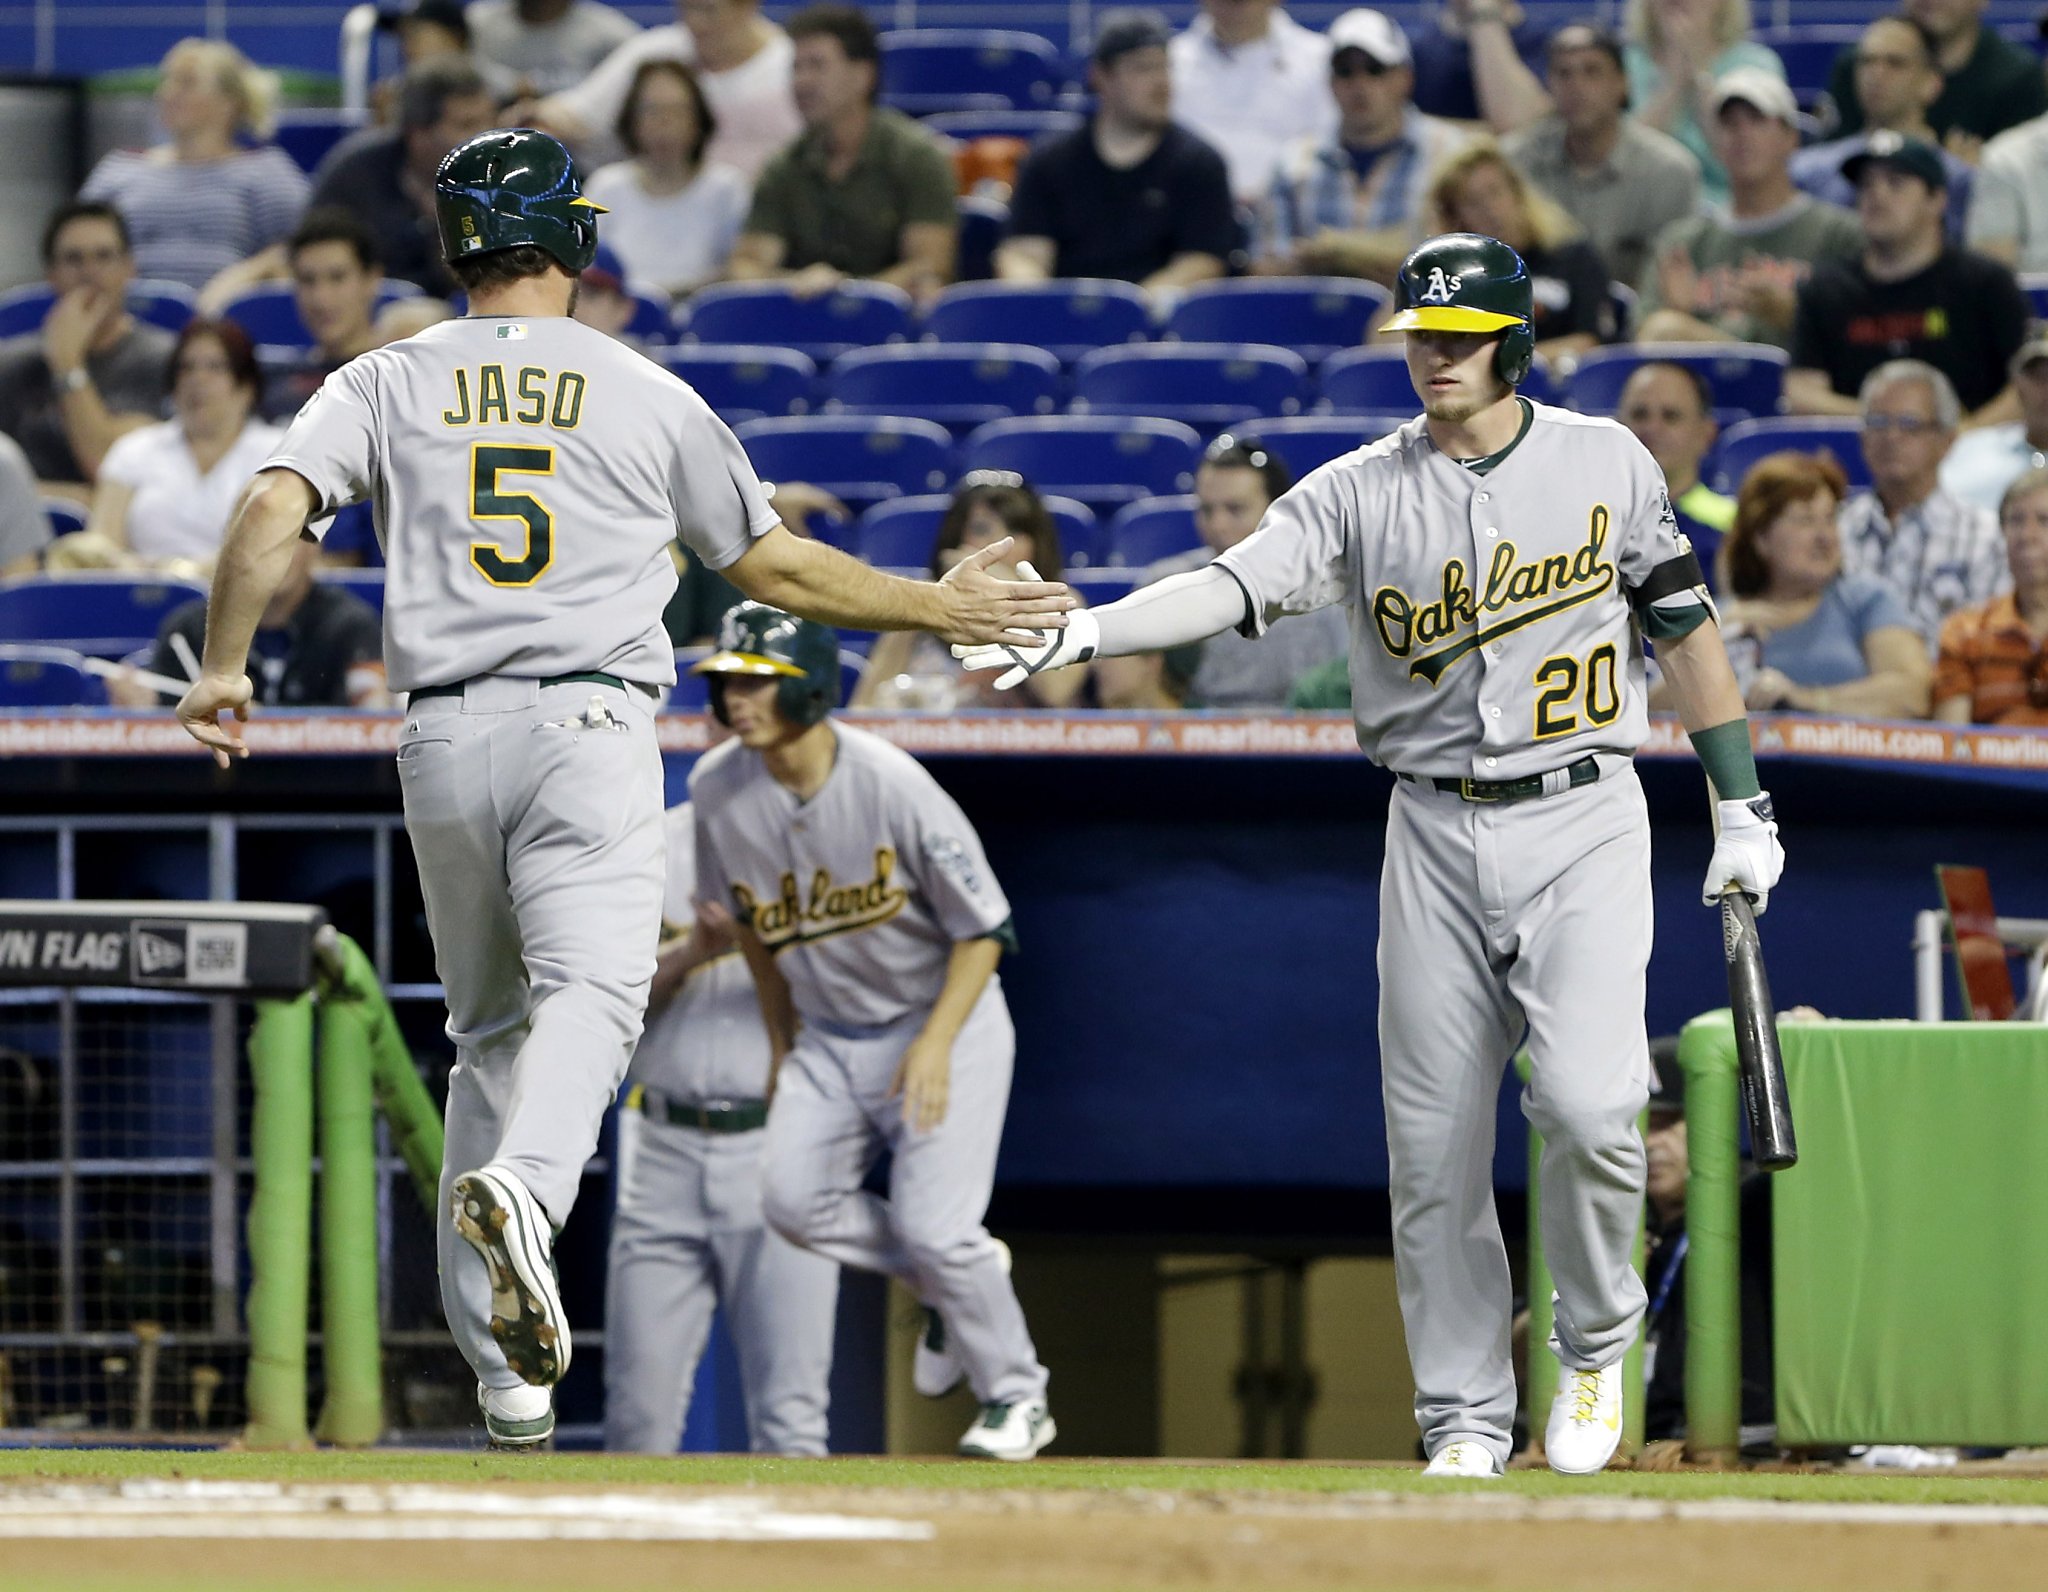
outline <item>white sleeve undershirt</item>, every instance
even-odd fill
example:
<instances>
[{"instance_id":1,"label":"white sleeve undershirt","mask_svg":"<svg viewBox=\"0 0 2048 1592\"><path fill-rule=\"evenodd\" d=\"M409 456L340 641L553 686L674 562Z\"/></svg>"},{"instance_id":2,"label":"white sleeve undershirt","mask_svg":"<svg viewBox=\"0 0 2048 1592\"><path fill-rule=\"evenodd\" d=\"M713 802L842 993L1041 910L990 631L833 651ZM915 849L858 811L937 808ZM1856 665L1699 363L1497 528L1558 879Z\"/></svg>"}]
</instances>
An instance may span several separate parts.
<instances>
[{"instance_id":1,"label":"white sleeve undershirt","mask_svg":"<svg viewBox=\"0 0 2048 1592\"><path fill-rule=\"evenodd\" d=\"M1239 626L1246 619L1248 598L1242 585L1223 568L1215 564L1174 576L1144 587L1091 613L1100 629L1097 656L1116 656L1165 650L1198 641Z\"/></svg>"}]
</instances>

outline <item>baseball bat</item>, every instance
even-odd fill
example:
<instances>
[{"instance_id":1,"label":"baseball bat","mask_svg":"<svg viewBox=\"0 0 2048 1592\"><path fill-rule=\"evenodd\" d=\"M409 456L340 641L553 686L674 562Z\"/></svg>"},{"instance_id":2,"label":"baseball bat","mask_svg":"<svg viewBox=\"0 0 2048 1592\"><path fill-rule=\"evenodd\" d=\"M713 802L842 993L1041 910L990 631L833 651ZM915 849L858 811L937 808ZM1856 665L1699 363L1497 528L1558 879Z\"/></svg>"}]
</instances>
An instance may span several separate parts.
<instances>
[{"instance_id":1,"label":"baseball bat","mask_svg":"<svg viewBox=\"0 0 2048 1592\"><path fill-rule=\"evenodd\" d=\"M1724 949L1737 1047L1739 1080L1755 1162L1765 1171L1777 1172L1797 1164L1798 1152L1775 1020L1775 1012L1750 899L1737 887L1732 886L1722 894Z\"/></svg>"}]
</instances>

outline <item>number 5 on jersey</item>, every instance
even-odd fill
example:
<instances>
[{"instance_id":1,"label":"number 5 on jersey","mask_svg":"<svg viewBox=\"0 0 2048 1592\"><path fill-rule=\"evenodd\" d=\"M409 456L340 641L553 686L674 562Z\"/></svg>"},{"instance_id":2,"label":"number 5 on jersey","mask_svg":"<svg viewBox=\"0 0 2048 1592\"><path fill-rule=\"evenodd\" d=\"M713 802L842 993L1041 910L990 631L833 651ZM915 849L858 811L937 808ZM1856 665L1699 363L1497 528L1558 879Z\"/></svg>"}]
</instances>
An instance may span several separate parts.
<instances>
[{"instance_id":1,"label":"number 5 on jersey","mask_svg":"<svg viewBox=\"0 0 2048 1592\"><path fill-rule=\"evenodd\" d=\"M1616 646L1609 642L1593 649L1584 662L1566 653L1547 657L1536 670L1532 681L1539 690L1534 711L1534 737L1539 740L1569 734L1581 728L1578 713L1571 708L1584 680L1583 713L1588 724L1598 727L1612 722L1620 713L1621 701L1618 686L1618 655Z\"/></svg>"},{"instance_id":2,"label":"number 5 on jersey","mask_svg":"<svg viewBox=\"0 0 2048 1592\"><path fill-rule=\"evenodd\" d=\"M470 561L488 582L500 587L524 587L535 583L553 563L553 519L542 501L527 492L499 490L501 476L554 474L554 449L549 446L474 443L470 480L471 516L478 521L511 520L522 522L525 529L524 551L514 558L502 544L480 541L471 543Z\"/></svg>"}]
</instances>

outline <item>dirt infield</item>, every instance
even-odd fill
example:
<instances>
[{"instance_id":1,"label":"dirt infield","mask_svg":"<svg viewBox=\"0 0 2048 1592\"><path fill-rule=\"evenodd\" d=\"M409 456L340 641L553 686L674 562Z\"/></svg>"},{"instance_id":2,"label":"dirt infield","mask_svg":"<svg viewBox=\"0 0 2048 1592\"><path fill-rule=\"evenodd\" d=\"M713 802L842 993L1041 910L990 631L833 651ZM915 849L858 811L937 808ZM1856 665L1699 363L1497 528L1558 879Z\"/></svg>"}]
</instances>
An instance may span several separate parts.
<instances>
[{"instance_id":1,"label":"dirt infield","mask_svg":"<svg viewBox=\"0 0 2048 1592\"><path fill-rule=\"evenodd\" d=\"M547 1486L535 1481L453 1484L29 1479L0 1483L0 1585L12 1592L186 1592L191 1589L375 1587L384 1592L524 1587L616 1592L683 1587L879 1592L907 1589L1336 1588L1728 1592L2012 1588L2039 1584L2048 1555L2048 1502L1964 1504L1901 1502L1784 1502L1728 1495L1700 1476L1663 1498L1456 1483L1444 1491L1378 1487L1367 1469L1348 1492L1231 1491L1229 1467L1216 1467L1213 1486L1061 1489L1036 1472L1031 1486L946 1487ZM888 1532L897 1540L622 1540L637 1532ZM521 1529L540 1540L506 1542L498 1533ZM545 1540L556 1530L585 1533L586 1541ZM437 1538L441 1531L473 1532L472 1541Z\"/></svg>"}]
</instances>

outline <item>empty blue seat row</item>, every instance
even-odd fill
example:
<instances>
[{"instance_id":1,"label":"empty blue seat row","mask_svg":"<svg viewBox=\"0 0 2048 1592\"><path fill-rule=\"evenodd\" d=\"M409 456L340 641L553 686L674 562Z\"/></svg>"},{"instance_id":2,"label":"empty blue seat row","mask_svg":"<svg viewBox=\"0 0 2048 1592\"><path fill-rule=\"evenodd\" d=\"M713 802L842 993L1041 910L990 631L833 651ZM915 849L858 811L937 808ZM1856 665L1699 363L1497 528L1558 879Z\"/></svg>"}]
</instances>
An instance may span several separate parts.
<instances>
[{"instance_id":1,"label":"empty blue seat row","mask_svg":"<svg viewBox=\"0 0 2048 1592\"><path fill-rule=\"evenodd\" d=\"M105 706L107 700L103 679L88 668L86 658L76 650L47 646L25 645L0 645L0 708Z\"/></svg>"},{"instance_id":2,"label":"empty blue seat row","mask_svg":"<svg viewBox=\"0 0 2048 1592\"><path fill-rule=\"evenodd\" d=\"M880 95L884 102L911 114L967 110L1051 108L1067 71L1059 50L1046 38L1030 32L990 28L921 28L885 31L880 37Z\"/></svg>"}]
</instances>

